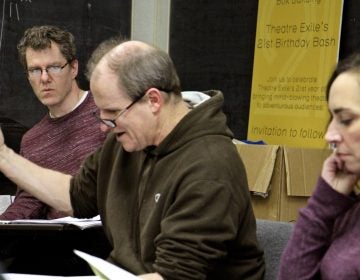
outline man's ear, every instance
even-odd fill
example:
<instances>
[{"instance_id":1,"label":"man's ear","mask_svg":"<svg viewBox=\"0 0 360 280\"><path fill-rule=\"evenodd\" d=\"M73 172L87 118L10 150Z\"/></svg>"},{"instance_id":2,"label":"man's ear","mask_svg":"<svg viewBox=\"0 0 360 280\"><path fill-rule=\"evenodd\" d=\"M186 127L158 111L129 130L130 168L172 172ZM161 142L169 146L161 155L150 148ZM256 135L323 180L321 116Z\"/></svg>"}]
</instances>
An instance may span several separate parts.
<instances>
[{"instance_id":1,"label":"man's ear","mask_svg":"<svg viewBox=\"0 0 360 280\"><path fill-rule=\"evenodd\" d=\"M78 60L76 59L74 60L70 63L69 63L70 65L73 79L75 79L77 77L78 73L78 66L79 68Z\"/></svg>"},{"instance_id":2,"label":"man's ear","mask_svg":"<svg viewBox=\"0 0 360 280\"><path fill-rule=\"evenodd\" d=\"M160 91L156 88L150 88L146 93L148 96L148 101L151 107L151 111L154 113L158 112L164 103L164 97Z\"/></svg>"}]
</instances>

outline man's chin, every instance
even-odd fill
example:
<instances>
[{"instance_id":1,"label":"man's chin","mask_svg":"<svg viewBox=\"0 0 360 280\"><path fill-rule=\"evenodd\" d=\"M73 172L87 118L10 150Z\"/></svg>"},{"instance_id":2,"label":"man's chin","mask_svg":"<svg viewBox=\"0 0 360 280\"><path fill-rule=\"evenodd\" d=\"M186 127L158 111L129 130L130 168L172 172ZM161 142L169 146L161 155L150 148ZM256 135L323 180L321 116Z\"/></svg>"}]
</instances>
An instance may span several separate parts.
<instances>
[{"instance_id":1,"label":"man's chin","mask_svg":"<svg viewBox=\"0 0 360 280\"><path fill-rule=\"evenodd\" d=\"M117 143L118 141L119 143L125 151L129 152L133 152L134 151L134 147L129 142L124 139L124 134L119 135L118 133L116 136Z\"/></svg>"},{"instance_id":2,"label":"man's chin","mask_svg":"<svg viewBox=\"0 0 360 280\"><path fill-rule=\"evenodd\" d=\"M129 145L125 145L121 143L122 146L125 151L129 153L136 151L137 150L133 148L135 147Z\"/></svg>"},{"instance_id":3,"label":"man's chin","mask_svg":"<svg viewBox=\"0 0 360 280\"><path fill-rule=\"evenodd\" d=\"M40 100L43 105L49 108L53 107L57 104L56 101L57 100L53 100L49 98L44 98Z\"/></svg>"}]
</instances>

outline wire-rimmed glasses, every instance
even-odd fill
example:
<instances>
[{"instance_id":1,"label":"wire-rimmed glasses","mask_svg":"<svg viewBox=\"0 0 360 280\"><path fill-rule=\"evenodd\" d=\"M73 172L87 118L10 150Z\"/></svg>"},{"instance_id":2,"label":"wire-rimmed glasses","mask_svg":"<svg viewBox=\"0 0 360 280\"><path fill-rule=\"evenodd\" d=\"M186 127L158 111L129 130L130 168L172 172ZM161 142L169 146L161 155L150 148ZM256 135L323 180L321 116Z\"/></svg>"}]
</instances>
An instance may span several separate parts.
<instances>
[{"instance_id":1,"label":"wire-rimmed glasses","mask_svg":"<svg viewBox=\"0 0 360 280\"><path fill-rule=\"evenodd\" d=\"M36 67L27 69L28 74L30 78L35 79L40 78L44 70L48 74L53 75L57 76L56 75L60 74L63 69L70 63L68 62L65 63L65 64L61 66L55 65L51 65L45 68Z\"/></svg>"},{"instance_id":2,"label":"wire-rimmed glasses","mask_svg":"<svg viewBox=\"0 0 360 280\"><path fill-rule=\"evenodd\" d=\"M133 101L127 106L124 109L120 110L118 114L112 119L105 119L100 117L100 112L101 111L97 110L92 113L94 117L102 123L111 128L115 128L116 126L116 120L128 110L137 102L145 95L143 95Z\"/></svg>"}]
</instances>

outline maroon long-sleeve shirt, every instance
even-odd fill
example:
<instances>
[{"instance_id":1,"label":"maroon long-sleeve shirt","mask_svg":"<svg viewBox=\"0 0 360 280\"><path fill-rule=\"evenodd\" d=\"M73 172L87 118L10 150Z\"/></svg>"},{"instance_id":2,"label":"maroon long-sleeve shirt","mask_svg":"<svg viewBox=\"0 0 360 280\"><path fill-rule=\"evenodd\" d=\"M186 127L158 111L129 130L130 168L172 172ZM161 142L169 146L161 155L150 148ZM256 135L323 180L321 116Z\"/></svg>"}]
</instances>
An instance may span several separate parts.
<instances>
[{"instance_id":1,"label":"maroon long-sleeve shirt","mask_svg":"<svg viewBox=\"0 0 360 280\"><path fill-rule=\"evenodd\" d=\"M96 149L101 146L106 136L100 129L98 121L92 116L92 112L97 109L92 96L89 92L84 101L75 109L71 112L59 118L51 118L48 114L38 123L32 128L25 133L22 139L20 152L24 157L37 164L43 167L59 171L67 174L74 175L78 170L85 157ZM27 219L36 219L43 218L51 219L63 217L64 214L51 208L34 197L21 189L18 189L15 200L0 217L1 220Z\"/></svg>"},{"instance_id":2,"label":"maroon long-sleeve shirt","mask_svg":"<svg viewBox=\"0 0 360 280\"><path fill-rule=\"evenodd\" d=\"M289 241L282 256L279 271L279 280L299 279L322 279L351 280L360 279L360 199L353 194L349 196L342 195L334 190L320 177L316 188L306 207L300 210L299 218Z\"/></svg>"}]
</instances>

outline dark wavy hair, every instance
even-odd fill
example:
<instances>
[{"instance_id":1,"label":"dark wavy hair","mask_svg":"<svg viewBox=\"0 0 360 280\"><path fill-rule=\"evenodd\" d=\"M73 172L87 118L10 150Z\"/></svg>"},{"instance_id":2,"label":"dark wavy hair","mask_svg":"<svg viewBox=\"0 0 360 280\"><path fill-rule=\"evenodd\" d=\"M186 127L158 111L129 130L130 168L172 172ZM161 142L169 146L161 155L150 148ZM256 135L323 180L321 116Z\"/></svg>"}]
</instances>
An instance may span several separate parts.
<instances>
[{"instance_id":1,"label":"dark wavy hair","mask_svg":"<svg viewBox=\"0 0 360 280\"><path fill-rule=\"evenodd\" d=\"M67 61L67 62L71 62L76 59L76 50L75 39L72 33L69 32L56 26L46 25L41 26L36 26L29 28L25 31L23 36L20 40L17 46L18 54L20 62L26 70L27 68L26 55L26 51L29 47L35 50L41 50L45 49L50 48L52 42L56 43L59 47L60 51Z\"/></svg>"},{"instance_id":2,"label":"dark wavy hair","mask_svg":"<svg viewBox=\"0 0 360 280\"><path fill-rule=\"evenodd\" d=\"M345 72L356 72L360 73L360 53L354 53L344 59L339 61L332 73L328 81L326 88L326 99L328 102L329 98L330 88L337 77L341 74Z\"/></svg>"}]
</instances>

